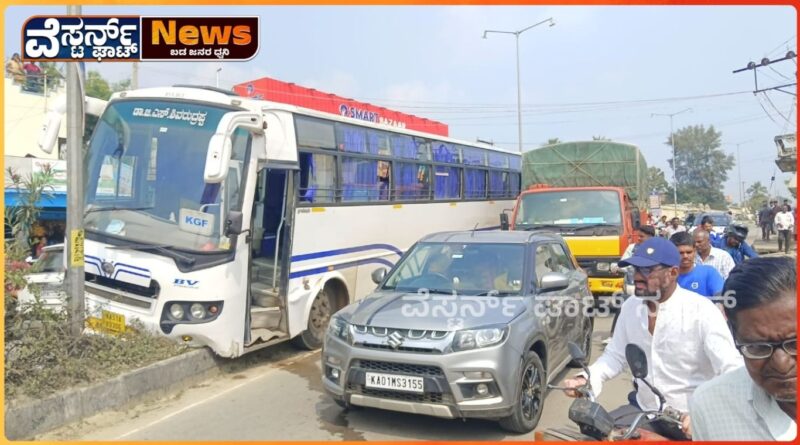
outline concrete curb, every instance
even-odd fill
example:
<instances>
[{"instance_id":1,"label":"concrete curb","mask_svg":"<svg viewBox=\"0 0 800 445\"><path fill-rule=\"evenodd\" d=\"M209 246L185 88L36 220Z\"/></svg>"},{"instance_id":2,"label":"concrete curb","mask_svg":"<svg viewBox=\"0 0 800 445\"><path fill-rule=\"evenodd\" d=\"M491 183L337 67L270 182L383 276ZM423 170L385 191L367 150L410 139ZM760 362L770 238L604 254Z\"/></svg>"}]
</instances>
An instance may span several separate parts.
<instances>
[{"instance_id":1,"label":"concrete curb","mask_svg":"<svg viewBox=\"0 0 800 445\"><path fill-rule=\"evenodd\" d=\"M197 349L118 376L109 380L86 387L67 390L39 400L7 405L5 409L5 432L7 440L30 440L34 436L83 419L109 409L118 409L151 396L188 387L197 382L219 372L218 364L212 352L207 349Z\"/></svg>"}]
</instances>

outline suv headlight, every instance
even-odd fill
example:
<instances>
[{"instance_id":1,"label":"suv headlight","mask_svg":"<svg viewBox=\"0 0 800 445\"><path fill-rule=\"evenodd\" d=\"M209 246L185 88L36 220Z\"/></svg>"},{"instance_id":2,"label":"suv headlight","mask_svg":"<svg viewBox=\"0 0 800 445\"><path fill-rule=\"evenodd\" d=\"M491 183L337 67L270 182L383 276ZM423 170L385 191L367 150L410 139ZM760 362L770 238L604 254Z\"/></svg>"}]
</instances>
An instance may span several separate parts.
<instances>
[{"instance_id":1,"label":"suv headlight","mask_svg":"<svg viewBox=\"0 0 800 445\"><path fill-rule=\"evenodd\" d=\"M335 316L330 319L328 330L328 334L346 342L351 345L352 341L351 325L343 320L341 317Z\"/></svg>"},{"instance_id":2,"label":"suv headlight","mask_svg":"<svg viewBox=\"0 0 800 445\"><path fill-rule=\"evenodd\" d=\"M504 341L508 334L508 326L489 327L477 329L457 331L454 337L453 346L453 351L461 351L494 346Z\"/></svg>"}]
</instances>

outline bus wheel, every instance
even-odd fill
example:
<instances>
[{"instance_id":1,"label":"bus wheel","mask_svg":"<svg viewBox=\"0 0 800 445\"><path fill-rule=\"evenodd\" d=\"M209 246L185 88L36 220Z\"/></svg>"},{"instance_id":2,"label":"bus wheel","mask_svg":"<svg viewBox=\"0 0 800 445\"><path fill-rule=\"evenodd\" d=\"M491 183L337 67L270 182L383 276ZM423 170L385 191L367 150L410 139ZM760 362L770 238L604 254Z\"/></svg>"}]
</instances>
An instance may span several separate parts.
<instances>
[{"instance_id":1,"label":"bus wheel","mask_svg":"<svg viewBox=\"0 0 800 445\"><path fill-rule=\"evenodd\" d=\"M322 346L328 325L333 311L330 297L328 293L327 289L323 288L317 295L312 304L308 319L307 329L301 334L294 338L295 344L302 348L312 350L318 349Z\"/></svg>"}]
</instances>

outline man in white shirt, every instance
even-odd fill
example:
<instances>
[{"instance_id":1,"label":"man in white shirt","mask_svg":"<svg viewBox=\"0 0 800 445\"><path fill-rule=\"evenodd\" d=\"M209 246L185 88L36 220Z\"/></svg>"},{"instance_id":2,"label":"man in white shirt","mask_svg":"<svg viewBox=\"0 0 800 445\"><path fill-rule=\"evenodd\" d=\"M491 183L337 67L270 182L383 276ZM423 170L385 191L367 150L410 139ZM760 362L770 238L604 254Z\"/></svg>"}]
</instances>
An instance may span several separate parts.
<instances>
[{"instance_id":1,"label":"man in white shirt","mask_svg":"<svg viewBox=\"0 0 800 445\"><path fill-rule=\"evenodd\" d=\"M745 367L716 378L700 386L690 400L693 439L707 441L794 441L797 435L796 416L797 391L796 384L797 349L796 328L796 270L794 260L787 257L765 257L746 261L733 270L725 286L725 292L735 293L736 305L725 309L738 348L744 357Z\"/></svg>"},{"instance_id":2,"label":"man in white shirt","mask_svg":"<svg viewBox=\"0 0 800 445\"><path fill-rule=\"evenodd\" d=\"M680 218L675 217L671 220L671 224L667 226L664 230L664 237L668 239L676 233L686 231L686 228L680 224Z\"/></svg>"},{"instance_id":3,"label":"man in white shirt","mask_svg":"<svg viewBox=\"0 0 800 445\"><path fill-rule=\"evenodd\" d=\"M778 233L778 251L784 250L788 254L790 247L790 242L791 232L794 226L794 218L790 210L790 206L784 205L779 213L775 216L774 223Z\"/></svg>"},{"instance_id":4,"label":"man in white shirt","mask_svg":"<svg viewBox=\"0 0 800 445\"><path fill-rule=\"evenodd\" d=\"M611 342L595 363L590 366L591 386L596 395L601 392L603 383L619 375L626 366L625 349L627 344L636 344L645 351L649 367L648 380L665 396L667 405L684 413L688 413L688 399L698 386L714 377L742 366L742 359L735 348L731 334L721 313L710 300L678 286L680 255L677 248L665 238L653 238L641 243L633 256L619 263L620 267L634 266L635 297L628 298L623 305ZM645 385L638 385L634 408L640 410L659 410L659 400ZM586 378L580 375L564 381L564 386L572 388L586 384ZM684 431L688 434L689 416L684 416ZM617 412L631 412L627 407L621 407ZM575 392L567 391L568 395L575 396Z\"/></svg>"},{"instance_id":5,"label":"man in white shirt","mask_svg":"<svg viewBox=\"0 0 800 445\"><path fill-rule=\"evenodd\" d=\"M733 259L730 254L723 250L712 246L709 232L703 229L696 229L693 234L694 245L697 252L697 259L696 263L711 266L717 270L722 276L726 280L730 272L735 266Z\"/></svg>"}]
</instances>

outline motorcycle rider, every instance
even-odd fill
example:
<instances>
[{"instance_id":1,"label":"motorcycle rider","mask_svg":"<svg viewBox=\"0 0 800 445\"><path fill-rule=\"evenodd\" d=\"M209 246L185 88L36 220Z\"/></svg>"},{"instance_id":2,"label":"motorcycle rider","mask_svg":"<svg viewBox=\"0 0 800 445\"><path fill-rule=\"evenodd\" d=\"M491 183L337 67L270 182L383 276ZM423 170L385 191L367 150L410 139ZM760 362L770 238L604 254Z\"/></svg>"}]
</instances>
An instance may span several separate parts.
<instances>
[{"instance_id":1,"label":"motorcycle rider","mask_svg":"<svg viewBox=\"0 0 800 445\"><path fill-rule=\"evenodd\" d=\"M747 258L758 258L758 255L755 251L746 241L749 230L746 226L738 224L732 224L726 228L725 234L714 247L717 247L729 253L733 259L736 265L740 264Z\"/></svg>"},{"instance_id":2,"label":"motorcycle rider","mask_svg":"<svg viewBox=\"0 0 800 445\"><path fill-rule=\"evenodd\" d=\"M623 305L611 342L600 357L590 367L591 387L597 396L601 392L603 383L619 375L626 366L625 348L630 342L644 349L647 358L650 382L662 392L669 406L684 413L688 413L688 399L698 386L716 376L742 366L742 358L736 349L731 335L722 314L710 300L678 286L680 255L674 244L663 238L651 238L640 245L632 257L619 263L620 267L634 266L635 297L628 298ZM635 397L629 397L630 404L619 408L611 413L622 424L629 424L638 412L660 409L659 399L645 385L638 385ZM587 384L586 376L580 374L564 381L564 387L573 388ZM689 436L689 415L683 417L683 432ZM566 391L568 396L578 397L577 391Z\"/></svg>"}]
</instances>

